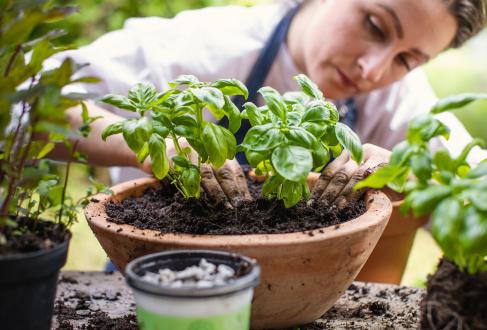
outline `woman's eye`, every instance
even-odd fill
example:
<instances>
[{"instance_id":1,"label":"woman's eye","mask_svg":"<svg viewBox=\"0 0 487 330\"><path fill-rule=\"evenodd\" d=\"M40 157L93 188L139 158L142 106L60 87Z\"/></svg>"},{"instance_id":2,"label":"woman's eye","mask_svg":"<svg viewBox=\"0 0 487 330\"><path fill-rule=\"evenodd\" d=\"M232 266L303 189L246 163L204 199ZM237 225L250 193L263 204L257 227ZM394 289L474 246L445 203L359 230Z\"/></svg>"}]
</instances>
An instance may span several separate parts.
<instances>
[{"instance_id":1,"label":"woman's eye","mask_svg":"<svg viewBox=\"0 0 487 330\"><path fill-rule=\"evenodd\" d=\"M375 21L375 20L371 15L367 15L367 22L373 34L381 39L385 39L386 38L386 34L385 33L379 26Z\"/></svg>"},{"instance_id":2,"label":"woman's eye","mask_svg":"<svg viewBox=\"0 0 487 330\"><path fill-rule=\"evenodd\" d=\"M409 63L406 58L406 56L402 55L398 55L398 59L401 65L402 65L409 71L413 70L412 69L412 67Z\"/></svg>"}]
</instances>

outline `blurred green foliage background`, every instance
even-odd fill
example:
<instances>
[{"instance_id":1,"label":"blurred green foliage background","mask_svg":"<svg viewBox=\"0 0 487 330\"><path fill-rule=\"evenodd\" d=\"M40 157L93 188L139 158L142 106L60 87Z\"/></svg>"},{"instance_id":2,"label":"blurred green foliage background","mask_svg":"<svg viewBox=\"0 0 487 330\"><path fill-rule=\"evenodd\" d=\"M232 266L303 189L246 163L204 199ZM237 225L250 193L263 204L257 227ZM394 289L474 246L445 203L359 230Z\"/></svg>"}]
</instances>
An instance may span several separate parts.
<instances>
[{"instance_id":1,"label":"blurred green foliage background","mask_svg":"<svg viewBox=\"0 0 487 330\"><path fill-rule=\"evenodd\" d=\"M70 33L64 38L78 47L87 44L106 32L121 28L125 20L130 17L156 16L167 17L172 17L182 10L200 8L208 6L233 4L250 5L258 3L270 2L273 0L187 0L181 1L159 0L80 0L70 3L79 7L79 13L72 15L64 25ZM487 31L472 40L459 50L449 50L439 56L424 67L435 91L439 97L461 92L487 92ZM79 221L73 228L73 237L66 269L89 270L100 270L108 259L88 227L82 215L79 215ZM423 286L428 273L434 269L441 252L427 231L421 228L417 235L403 281L404 285ZM481 137L487 142L487 102L479 102L454 113L460 118L472 135ZM84 168L78 165L74 176L71 180L70 189L73 196L80 194L89 185ZM67 5L67 0L53 0L60 5Z\"/></svg>"}]
</instances>

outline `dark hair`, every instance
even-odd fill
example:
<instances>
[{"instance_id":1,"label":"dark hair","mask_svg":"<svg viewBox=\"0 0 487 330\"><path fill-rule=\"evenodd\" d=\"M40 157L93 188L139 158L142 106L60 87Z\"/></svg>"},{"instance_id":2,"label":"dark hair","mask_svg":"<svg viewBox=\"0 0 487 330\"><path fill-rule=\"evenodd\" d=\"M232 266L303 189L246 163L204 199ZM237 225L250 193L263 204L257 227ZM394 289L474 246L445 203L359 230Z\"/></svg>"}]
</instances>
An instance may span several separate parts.
<instances>
[{"instance_id":1,"label":"dark hair","mask_svg":"<svg viewBox=\"0 0 487 330\"><path fill-rule=\"evenodd\" d=\"M457 48L464 44L469 39L474 36L485 27L487 19L487 5L486 0L444 0L447 7L456 20L458 25L458 28L455 36L450 45L450 47Z\"/></svg>"}]
</instances>

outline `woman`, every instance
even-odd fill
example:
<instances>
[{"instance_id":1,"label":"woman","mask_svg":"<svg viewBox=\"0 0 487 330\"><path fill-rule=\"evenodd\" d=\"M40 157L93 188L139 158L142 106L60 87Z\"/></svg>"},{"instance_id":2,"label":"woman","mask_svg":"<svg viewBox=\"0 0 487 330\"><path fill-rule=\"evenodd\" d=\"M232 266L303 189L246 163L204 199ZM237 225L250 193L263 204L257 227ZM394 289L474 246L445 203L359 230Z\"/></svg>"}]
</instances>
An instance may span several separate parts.
<instances>
[{"instance_id":1,"label":"woman","mask_svg":"<svg viewBox=\"0 0 487 330\"><path fill-rule=\"evenodd\" d=\"M324 194L330 200L352 198L351 189L365 171L387 160L390 153L386 151L403 139L409 119L420 113L426 112L436 100L423 72L415 69L449 47L458 47L483 28L486 20L485 0L347 0L309 0L300 5L293 3L263 5L249 8L234 6L208 8L184 12L172 19L154 17L128 20L123 29L106 34L91 44L78 50L66 52L55 58L72 57L76 62L91 64L80 71L79 75L94 75L103 79L100 84L76 86L77 90L102 95L108 93L123 94L138 81L150 81L159 89L164 89L169 81L181 74L193 74L205 82L229 76L246 82L252 95L261 85L269 85L282 92L298 88L290 77L303 72L318 84L328 98L337 101L341 114L366 144L365 163L358 168L345 154L328 167L324 181L315 190L313 198ZM91 115L103 115L105 119L96 121L90 139L81 141L79 146L93 164L112 166L129 166L147 169L149 164L140 165L119 136L110 137L107 144L100 141L99 134L106 125L120 119L116 116L90 103ZM452 137L448 143L439 141L454 153L458 152L471 138L452 114L445 114L441 117L452 130ZM141 174L127 169L113 169L115 181L127 180ZM71 114L73 125L79 124L79 109L72 109Z\"/></svg>"}]
</instances>

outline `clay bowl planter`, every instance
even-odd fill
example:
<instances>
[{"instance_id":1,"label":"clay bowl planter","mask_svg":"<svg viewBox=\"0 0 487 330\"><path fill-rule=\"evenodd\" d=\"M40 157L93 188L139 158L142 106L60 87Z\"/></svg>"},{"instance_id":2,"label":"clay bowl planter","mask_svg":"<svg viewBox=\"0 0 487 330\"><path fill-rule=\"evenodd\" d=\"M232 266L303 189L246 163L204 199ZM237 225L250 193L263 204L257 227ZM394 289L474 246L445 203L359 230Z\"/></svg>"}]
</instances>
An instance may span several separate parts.
<instances>
[{"instance_id":1,"label":"clay bowl planter","mask_svg":"<svg viewBox=\"0 0 487 330\"><path fill-rule=\"evenodd\" d=\"M154 179L144 178L123 183L112 188L114 196L97 195L84 211L91 228L107 254L119 269L124 269L127 263L136 258L151 253L175 249L204 249L229 251L255 258L261 266L261 281L254 293L254 300L252 306L251 327L256 329L269 328L283 328L312 322L325 313L343 293L355 278L371 253L383 231L392 211L390 199L381 191L370 191L365 198L367 211L359 217L343 223L339 226L333 226L302 233L235 235L200 235L163 233L152 230L142 230L129 225L118 225L107 220L105 205L108 201L120 201L130 196L140 196L149 186L156 187L161 183Z\"/></svg>"}]
</instances>

